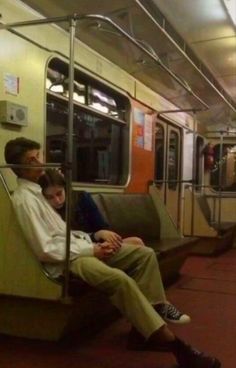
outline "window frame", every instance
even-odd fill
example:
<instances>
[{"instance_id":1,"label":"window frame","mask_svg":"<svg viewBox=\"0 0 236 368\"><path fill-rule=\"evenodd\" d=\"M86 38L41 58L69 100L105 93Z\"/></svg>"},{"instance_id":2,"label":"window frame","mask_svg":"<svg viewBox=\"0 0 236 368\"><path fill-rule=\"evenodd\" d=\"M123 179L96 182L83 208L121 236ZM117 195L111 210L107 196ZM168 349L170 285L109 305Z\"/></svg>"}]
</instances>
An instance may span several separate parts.
<instances>
[{"instance_id":1,"label":"window frame","mask_svg":"<svg viewBox=\"0 0 236 368\"><path fill-rule=\"evenodd\" d=\"M118 153L119 160L115 174L111 170L111 165L109 163L109 177L111 181L106 180L96 181L78 180L78 177L73 179L73 186L100 187L124 188L128 186L130 180L131 164L131 104L129 96L125 93L112 86L90 74L88 74L81 68L77 66L75 68L75 81L80 83L81 82L85 84L85 89L88 93L90 87L99 91L103 94L108 96L108 102L110 95L116 104L119 118L118 118L106 113L100 111L92 107L74 100L74 109L78 112L83 112L89 116L101 118L105 125L110 122L112 127L114 124L120 128L119 139L119 146L122 146L119 155ZM48 157L48 136L47 131L49 122L48 119L48 104L55 99L55 104L65 104L65 113L67 112L66 120L68 117L68 97L59 93L53 92L48 89L46 85L48 74L48 69L55 70L62 74L67 78L67 73L69 69L68 61L63 60L57 56L54 56L49 59L46 67L45 80L45 151ZM112 143L112 135L110 135L110 146ZM88 94L86 98L86 103L88 103ZM61 150L64 157L65 150ZM59 66L56 70L57 62ZM117 176L117 181L113 178ZM123 119L120 118L123 113ZM112 183L112 177L114 181Z\"/></svg>"},{"instance_id":2,"label":"window frame","mask_svg":"<svg viewBox=\"0 0 236 368\"><path fill-rule=\"evenodd\" d=\"M236 182L235 180L231 186L234 185L235 189L234 188L230 188L230 186L226 186L219 182L219 166L218 164L218 169L216 169L216 177L217 175L216 183L213 182L214 178L212 178L213 170L211 171L210 176L209 182L210 188L216 193L220 193L218 192L225 193L226 195L229 193L236 193ZM236 143L228 142L223 142L223 146L222 148L224 153L224 148L228 149L230 147L236 147ZM214 162L216 162L216 147L218 147L220 152L220 143L216 142L215 143L213 148L214 150ZM225 177L222 172L222 178ZM227 166L224 167L226 168L222 168L227 170ZM235 171L236 169L236 162L235 164ZM236 154L235 152L235 156L236 158ZM226 189L229 188L228 190Z\"/></svg>"}]
</instances>

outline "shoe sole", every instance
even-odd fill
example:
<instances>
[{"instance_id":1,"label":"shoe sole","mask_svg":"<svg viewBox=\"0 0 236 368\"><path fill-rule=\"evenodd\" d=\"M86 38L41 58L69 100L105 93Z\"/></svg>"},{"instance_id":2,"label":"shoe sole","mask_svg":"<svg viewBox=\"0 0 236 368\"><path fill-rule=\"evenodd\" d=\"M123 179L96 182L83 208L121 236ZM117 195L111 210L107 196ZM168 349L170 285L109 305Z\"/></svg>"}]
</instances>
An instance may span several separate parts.
<instances>
[{"instance_id":1,"label":"shoe sole","mask_svg":"<svg viewBox=\"0 0 236 368\"><path fill-rule=\"evenodd\" d=\"M174 320L166 318L163 318L165 321L171 323L176 324L180 324L184 325L182 324L187 324L191 322L191 319L190 318L185 320L186 321Z\"/></svg>"},{"instance_id":2,"label":"shoe sole","mask_svg":"<svg viewBox=\"0 0 236 368\"><path fill-rule=\"evenodd\" d=\"M221 368L222 367L220 361L219 361L216 359L213 365L210 367L208 368ZM181 366L177 365L177 366L172 367L174 368L181 368Z\"/></svg>"}]
</instances>

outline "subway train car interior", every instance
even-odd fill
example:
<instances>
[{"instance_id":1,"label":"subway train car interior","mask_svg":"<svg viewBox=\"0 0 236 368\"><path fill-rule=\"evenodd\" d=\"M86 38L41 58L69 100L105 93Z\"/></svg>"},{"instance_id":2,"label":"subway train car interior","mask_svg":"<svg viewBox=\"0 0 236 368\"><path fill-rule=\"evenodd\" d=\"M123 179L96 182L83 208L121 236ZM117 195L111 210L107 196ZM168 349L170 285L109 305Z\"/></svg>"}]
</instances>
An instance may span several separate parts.
<instances>
[{"instance_id":1,"label":"subway train car interior","mask_svg":"<svg viewBox=\"0 0 236 368\"><path fill-rule=\"evenodd\" d=\"M234 368L236 364L236 226L236 0L0 0L0 6L0 261L0 364L2 368L64 368L68 366L74 368ZM57 174L64 183L55 186L59 191L55 196L64 195L63 213L52 207L53 194L47 194L41 180L48 171ZM31 203L26 214L24 197L19 199L19 187L37 188L37 204ZM20 142L23 136L26 142L35 142L41 146L32 146L20 156L19 150L9 156L8 142ZM62 256L51 254L47 244L60 244ZM92 227L92 209L103 223L100 227ZM164 297L154 301L155 290L161 289ZM99 280L93 266L105 271ZM151 259L156 268L151 277ZM48 220L47 214L53 214L46 231ZM37 155L27 158L28 152Z\"/></svg>"}]
</instances>

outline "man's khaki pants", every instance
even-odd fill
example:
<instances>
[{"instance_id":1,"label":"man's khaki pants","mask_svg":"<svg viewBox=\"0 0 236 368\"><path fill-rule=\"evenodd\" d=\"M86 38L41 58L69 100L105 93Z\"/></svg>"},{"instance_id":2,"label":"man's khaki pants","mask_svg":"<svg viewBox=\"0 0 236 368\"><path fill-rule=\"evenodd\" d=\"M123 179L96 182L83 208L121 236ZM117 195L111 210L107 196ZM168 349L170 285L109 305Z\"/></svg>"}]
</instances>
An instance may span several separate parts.
<instances>
[{"instance_id":1,"label":"man's khaki pants","mask_svg":"<svg viewBox=\"0 0 236 368\"><path fill-rule=\"evenodd\" d=\"M80 257L72 262L70 268L72 272L80 277L90 285L100 290L108 295L111 301L141 334L147 339L151 334L165 324L162 318L156 312L152 306L158 303L167 301L166 299L158 264L154 251L150 248L144 246L140 247L127 243L122 245L120 250L106 262L101 261L94 257Z\"/></svg>"}]
</instances>

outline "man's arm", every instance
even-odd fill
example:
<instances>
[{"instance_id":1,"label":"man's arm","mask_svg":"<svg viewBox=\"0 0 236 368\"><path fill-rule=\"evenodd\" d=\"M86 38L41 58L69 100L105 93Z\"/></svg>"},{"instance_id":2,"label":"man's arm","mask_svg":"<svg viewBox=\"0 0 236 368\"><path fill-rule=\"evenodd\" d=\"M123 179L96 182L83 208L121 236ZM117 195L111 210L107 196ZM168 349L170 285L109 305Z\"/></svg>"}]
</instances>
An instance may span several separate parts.
<instances>
[{"instance_id":1,"label":"man's arm","mask_svg":"<svg viewBox=\"0 0 236 368\"><path fill-rule=\"evenodd\" d=\"M20 224L27 240L38 258L42 262L59 262L65 259L66 228L64 223L61 219L57 220L61 226L50 226L50 222L47 216L45 209L39 201L36 203L28 202L27 199L17 203L13 201L14 207ZM94 251L92 242L90 243L87 239L77 238L71 235L70 259L72 260L80 256L94 256ZM60 217L56 213L52 215Z\"/></svg>"}]
</instances>

